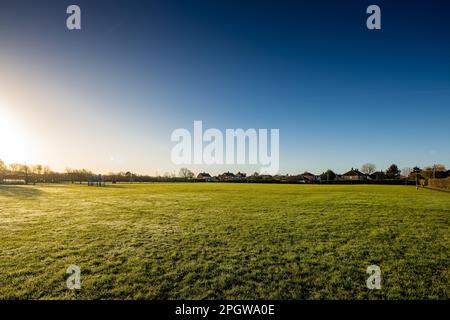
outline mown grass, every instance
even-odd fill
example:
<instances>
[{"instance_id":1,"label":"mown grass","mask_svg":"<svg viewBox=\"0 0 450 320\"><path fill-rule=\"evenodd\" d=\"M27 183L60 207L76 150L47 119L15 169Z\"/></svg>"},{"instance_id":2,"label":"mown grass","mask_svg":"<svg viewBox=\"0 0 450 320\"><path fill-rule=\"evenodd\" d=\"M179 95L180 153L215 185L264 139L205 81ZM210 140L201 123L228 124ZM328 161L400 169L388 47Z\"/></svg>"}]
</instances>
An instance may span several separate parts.
<instances>
[{"instance_id":1,"label":"mown grass","mask_svg":"<svg viewBox=\"0 0 450 320\"><path fill-rule=\"evenodd\" d=\"M307 299L448 299L450 295L449 227L450 211L450 194L405 186L354 186L222 184L132 184L101 188L73 185L24 186L20 187L0 186L0 299L9 299ZM382 289L371 291L366 288L366 267L372 264L379 265L382 272ZM81 267L82 290L74 291L66 289L66 269L71 263Z\"/></svg>"}]
</instances>

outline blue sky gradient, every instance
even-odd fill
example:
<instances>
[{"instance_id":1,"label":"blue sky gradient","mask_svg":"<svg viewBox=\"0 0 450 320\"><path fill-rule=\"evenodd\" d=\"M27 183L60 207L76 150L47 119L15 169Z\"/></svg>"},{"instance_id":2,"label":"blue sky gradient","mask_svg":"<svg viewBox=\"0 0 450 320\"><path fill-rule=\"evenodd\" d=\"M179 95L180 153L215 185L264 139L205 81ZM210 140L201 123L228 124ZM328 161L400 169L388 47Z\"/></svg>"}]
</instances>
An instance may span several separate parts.
<instances>
[{"instance_id":1,"label":"blue sky gradient","mask_svg":"<svg viewBox=\"0 0 450 320\"><path fill-rule=\"evenodd\" d=\"M88 167L101 172L128 170L152 174L179 170L170 162L170 133L177 128L192 128L194 120L202 120L205 128L280 128L280 172L298 173L306 170L318 173L330 168L340 173L371 161L381 170L395 162L401 167L439 163L450 166L450 18L450 4L446 1L108 1L40 1L1 1L0 8L0 68L7 70L0 75L0 97L13 101L14 111L32 131L39 150L32 160L60 169L67 166ZM65 27L65 8L70 4L78 4L82 10L82 31L68 31ZM378 4L382 11L382 30L371 31L366 28L366 7L372 4ZM223 166L209 170L213 172L247 170L252 167ZM196 172L204 168L191 166Z\"/></svg>"}]
</instances>

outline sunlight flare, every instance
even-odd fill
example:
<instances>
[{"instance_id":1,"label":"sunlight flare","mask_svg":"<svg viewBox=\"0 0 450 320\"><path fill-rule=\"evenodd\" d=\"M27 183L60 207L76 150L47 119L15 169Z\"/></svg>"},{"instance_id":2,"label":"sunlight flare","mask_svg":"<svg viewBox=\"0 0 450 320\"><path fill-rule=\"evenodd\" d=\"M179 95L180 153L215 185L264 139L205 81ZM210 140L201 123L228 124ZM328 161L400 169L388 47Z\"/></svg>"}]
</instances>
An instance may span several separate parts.
<instances>
[{"instance_id":1,"label":"sunlight flare","mask_svg":"<svg viewBox=\"0 0 450 320\"><path fill-rule=\"evenodd\" d=\"M16 118L11 111L11 107L4 100L0 100L0 159L8 163L19 162L24 163L30 160L29 155L30 150L26 143L23 130L20 127Z\"/></svg>"}]
</instances>

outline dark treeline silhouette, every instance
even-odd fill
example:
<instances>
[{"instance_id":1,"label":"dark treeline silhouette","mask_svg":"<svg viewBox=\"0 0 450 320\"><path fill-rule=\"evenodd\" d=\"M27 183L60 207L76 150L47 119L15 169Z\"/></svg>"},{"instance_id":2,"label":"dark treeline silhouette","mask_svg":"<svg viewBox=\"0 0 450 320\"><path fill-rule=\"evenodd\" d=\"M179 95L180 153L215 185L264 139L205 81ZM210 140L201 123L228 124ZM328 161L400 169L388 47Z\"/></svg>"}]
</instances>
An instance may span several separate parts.
<instances>
[{"instance_id":1,"label":"dark treeline silhouette","mask_svg":"<svg viewBox=\"0 0 450 320\"><path fill-rule=\"evenodd\" d=\"M7 165L0 159L0 183L7 184L25 184L48 183L87 183L92 180L92 177L101 177L102 181L114 183L120 182L124 183L143 182L181 182L186 181L186 177L178 177L173 174L165 174L162 176L156 176L142 175L126 172L111 173L104 175L100 175L89 170L85 169L74 169L68 168L63 172L58 172L51 170L48 166L38 165L29 165L14 163Z\"/></svg>"},{"instance_id":2,"label":"dark treeline silhouette","mask_svg":"<svg viewBox=\"0 0 450 320\"><path fill-rule=\"evenodd\" d=\"M256 173L249 175L240 172L236 173L227 172L213 177L209 173L201 172L196 176L192 171L186 168L182 168L177 176L174 172L155 176L135 174L129 171L124 172L110 173L103 175L98 174L86 169L74 169L68 168L63 172L55 172L47 166L39 165L29 165L14 163L7 165L0 159L0 183L5 184L65 183L81 184L96 181L107 183L171 182L236 182L259 183L301 183L346 184L415 184L428 185L428 181L439 179L449 179L450 171L446 169L444 165L438 164L421 169L417 167L399 169L394 163L385 170L377 171L374 164L364 164L360 170L352 168L347 172L339 175L330 169L318 175L307 172L295 175L263 175Z\"/></svg>"}]
</instances>

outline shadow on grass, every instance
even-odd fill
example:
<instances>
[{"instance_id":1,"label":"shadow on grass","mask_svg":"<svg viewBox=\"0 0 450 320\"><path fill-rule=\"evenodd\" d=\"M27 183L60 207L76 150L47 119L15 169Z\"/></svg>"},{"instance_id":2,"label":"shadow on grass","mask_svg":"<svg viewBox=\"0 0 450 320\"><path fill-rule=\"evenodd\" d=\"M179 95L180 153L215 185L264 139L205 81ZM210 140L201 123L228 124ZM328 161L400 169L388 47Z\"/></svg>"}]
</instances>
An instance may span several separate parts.
<instances>
[{"instance_id":1,"label":"shadow on grass","mask_svg":"<svg viewBox=\"0 0 450 320\"><path fill-rule=\"evenodd\" d=\"M43 191L37 189L32 187L12 186L0 185L0 196L10 197L23 198L34 198L39 196L43 194Z\"/></svg>"},{"instance_id":2,"label":"shadow on grass","mask_svg":"<svg viewBox=\"0 0 450 320\"><path fill-rule=\"evenodd\" d=\"M441 188L431 187L425 186L424 188L429 190L438 191L450 193L450 189L445 189Z\"/></svg>"},{"instance_id":3,"label":"shadow on grass","mask_svg":"<svg viewBox=\"0 0 450 320\"><path fill-rule=\"evenodd\" d=\"M88 187L93 189L96 188L100 189L117 188L126 188L126 185L116 185L109 184L105 185L100 187L100 186L93 185L95 186L90 186ZM89 186L85 185L83 185L87 187Z\"/></svg>"}]
</instances>

